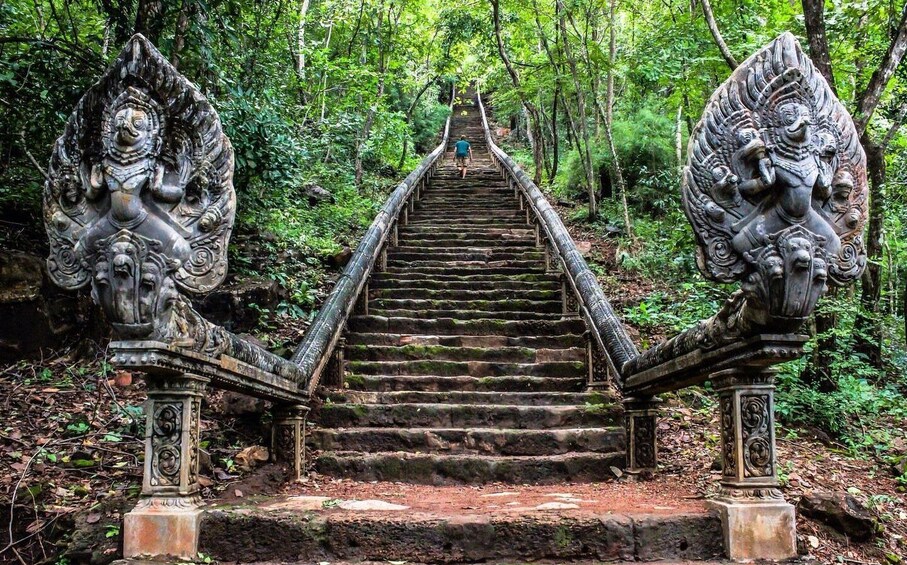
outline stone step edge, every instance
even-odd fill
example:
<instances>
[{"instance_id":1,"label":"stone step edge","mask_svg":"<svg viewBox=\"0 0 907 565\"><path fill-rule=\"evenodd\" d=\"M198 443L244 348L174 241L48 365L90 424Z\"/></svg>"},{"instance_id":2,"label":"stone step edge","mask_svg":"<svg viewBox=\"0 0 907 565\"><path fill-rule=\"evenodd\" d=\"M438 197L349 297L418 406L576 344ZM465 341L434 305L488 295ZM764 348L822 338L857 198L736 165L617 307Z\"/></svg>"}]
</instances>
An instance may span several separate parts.
<instances>
[{"instance_id":1,"label":"stone step edge","mask_svg":"<svg viewBox=\"0 0 907 565\"><path fill-rule=\"evenodd\" d=\"M552 518L543 513L537 516L490 517L468 512L445 515L328 511L301 521L299 513L251 509L245 505L241 508L211 508L204 513L200 527L199 551L218 560L232 560L246 548L255 548L256 557L297 564L348 559L361 564L365 558L386 563L391 560L422 561L435 564L503 561L512 564L516 560L554 559L559 564L580 559L607 561L656 562L660 560L719 559L723 553L720 519L714 514L688 512L665 516L629 513Z\"/></svg>"}]
</instances>

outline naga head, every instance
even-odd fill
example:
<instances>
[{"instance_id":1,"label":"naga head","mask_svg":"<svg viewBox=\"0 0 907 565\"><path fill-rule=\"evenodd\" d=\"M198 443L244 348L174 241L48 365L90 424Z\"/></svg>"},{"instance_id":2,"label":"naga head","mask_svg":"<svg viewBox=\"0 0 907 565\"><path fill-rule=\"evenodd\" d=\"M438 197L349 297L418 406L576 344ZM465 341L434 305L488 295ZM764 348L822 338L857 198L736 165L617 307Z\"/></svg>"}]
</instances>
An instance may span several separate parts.
<instances>
[{"instance_id":1,"label":"naga head","mask_svg":"<svg viewBox=\"0 0 907 565\"><path fill-rule=\"evenodd\" d=\"M176 267L161 252L160 243L133 232L124 230L97 243L99 251L92 282L92 297L101 306L118 336L125 339L139 339L150 338L162 328L169 326L173 307L179 296L172 277Z\"/></svg>"},{"instance_id":2,"label":"naga head","mask_svg":"<svg viewBox=\"0 0 907 565\"><path fill-rule=\"evenodd\" d=\"M819 298L825 292L828 275L827 256L824 246L824 239L799 225L794 225L769 237L766 245L747 254L747 258L754 269L741 286L749 299L755 302L756 309L766 316L765 322L771 321L774 329L784 331L794 331L812 313ZM788 324L791 329L785 328Z\"/></svg>"}]
</instances>

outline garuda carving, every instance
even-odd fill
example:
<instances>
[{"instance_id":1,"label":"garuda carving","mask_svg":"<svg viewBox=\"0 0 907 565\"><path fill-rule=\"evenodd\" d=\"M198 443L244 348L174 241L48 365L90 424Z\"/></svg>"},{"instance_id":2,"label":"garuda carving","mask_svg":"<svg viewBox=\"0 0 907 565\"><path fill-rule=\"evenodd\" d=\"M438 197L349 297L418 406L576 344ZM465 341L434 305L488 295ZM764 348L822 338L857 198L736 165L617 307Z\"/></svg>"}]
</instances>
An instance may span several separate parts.
<instances>
[{"instance_id":1,"label":"garuda carving","mask_svg":"<svg viewBox=\"0 0 907 565\"><path fill-rule=\"evenodd\" d=\"M48 270L56 285L75 290L91 284L93 297L102 307L120 337L182 341L198 350L213 349L227 337L212 334L210 326L194 312L179 291L206 292L221 284L227 272L227 248L235 213L235 195L232 183L233 152L215 111L195 86L177 72L145 37L135 35L106 74L83 96L54 147L44 194L45 223L50 242Z\"/></svg>"},{"instance_id":2,"label":"garuda carving","mask_svg":"<svg viewBox=\"0 0 907 565\"><path fill-rule=\"evenodd\" d=\"M809 289L810 282L797 276L785 286L796 288L775 289L786 294L772 315L801 318L808 316L827 282L837 285L849 284L859 277L866 263L861 236L867 212L867 188L864 153L850 116L790 33L785 33L744 62L713 95L690 139L688 164L684 171L683 200L685 211L697 234L699 268L709 277L722 282L744 281L744 287L755 275L762 287L772 286L772 280L809 268L818 289ZM803 298L794 297L805 291Z\"/></svg>"},{"instance_id":3,"label":"garuda carving","mask_svg":"<svg viewBox=\"0 0 907 565\"><path fill-rule=\"evenodd\" d=\"M627 362L621 372L630 375L697 349L711 349L757 333L785 333L797 331L829 285L845 286L860 277L866 263L862 233L867 214L866 159L852 119L790 33L784 33L740 65L714 93L691 136L682 187L684 210L694 229L698 247L698 266L705 276L721 282L741 282L741 288L730 297L717 314Z\"/></svg>"}]
</instances>

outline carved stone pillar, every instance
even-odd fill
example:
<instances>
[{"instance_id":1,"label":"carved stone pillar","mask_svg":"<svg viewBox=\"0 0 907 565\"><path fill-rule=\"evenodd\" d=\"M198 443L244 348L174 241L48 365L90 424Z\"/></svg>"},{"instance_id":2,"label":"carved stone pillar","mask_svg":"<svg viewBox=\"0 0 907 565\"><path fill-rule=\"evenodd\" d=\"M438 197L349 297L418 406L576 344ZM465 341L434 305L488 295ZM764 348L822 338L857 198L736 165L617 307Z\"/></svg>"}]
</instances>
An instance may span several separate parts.
<instances>
[{"instance_id":1,"label":"carved stone pillar","mask_svg":"<svg viewBox=\"0 0 907 565\"><path fill-rule=\"evenodd\" d=\"M344 351L346 343L345 338L340 338L336 345L329 361L326 366L321 380L324 385L328 387L338 388L342 388L343 384L344 368L344 362L345 358Z\"/></svg>"},{"instance_id":2,"label":"carved stone pillar","mask_svg":"<svg viewBox=\"0 0 907 565\"><path fill-rule=\"evenodd\" d=\"M369 286L368 282L366 282L354 306L354 312L359 315L363 315L365 316L369 315Z\"/></svg>"},{"instance_id":3,"label":"carved stone pillar","mask_svg":"<svg viewBox=\"0 0 907 565\"><path fill-rule=\"evenodd\" d=\"M559 272L560 264L557 258L556 252L550 243L545 242L544 248L545 252L546 273L550 274Z\"/></svg>"},{"instance_id":4,"label":"carved stone pillar","mask_svg":"<svg viewBox=\"0 0 907 565\"><path fill-rule=\"evenodd\" d=\"M170 555L183 558L197 557L198 534L201 515L198 478L200 425L199 420L201 402L208 380L194 375L185 374L173 376L148 375L148 399L146 403L145 461L142 494L143 498L124 518L124 557L129 558L147 555Z\"/></svg>"},{"instance_id":5,"label":"carved stone pillar","mask_svg":"<svg viewBox=\"0 0 907 565\"><path fill-rule=\"evenodd\" d=\"M287 405L276 407L274 415L274 423L272 427L272 458L277 462L288 464L293 473L293 480L301 480L305 467L305 435L306 419L309 409L303 405Z\"/></svg>"},{"instance_id":6,"label":"carved stone pillar","mask_svg":"<svg viewBox=\"0 0 907 565\"><path fill-rule=\"evenodd\" d=\"M585 332L587 367L587 387L589 390L606 388L611 376L610 365L606 356L590 332Z\"/></svg>"},{"instance_id":7,"label":"carved stone pillar","mask_svg":"<svg viewBox=\"0 0 907 565\"><path fill-rule=\"evenodd\" d=\"M577 316L579 312L579 303L572 287L568 282L566 275L561 275L561 282L562 306L562 316L565 318Z\"/></svg>"},{"instance_id":8,"label":"carved stone pillar","mask_svg":"<svg viewBox=\"0 0 907 565\"><path fill-rule=\"evenodd\" d=\"M387 259L388 261L387 252L387 246L385 245L381 250L378 258L377 265L377 272L385 272L387 269Z\"/></svg>"},{"instance_id":9,"label":"carved stone pillar","mask_svg":"<svg viewBox=\"0 0 907 565\"><path fill-rule=\"evenodd\" d=\"M795 508L785 501L778 485L774 425L774 369L758 367L744 367L718 372L711 378L719 398L723 469L721 481L721 497L711 502L721 516L724 531L726 552L730 559L747 561L757 559L781 560L796 557Z\"/></svg>"},{"instance_id":10,"label":"carved stone pillar","mask_svg":"<svg viewBox=\"0 0 907 565\"><path fill-rule=\"evenodd\" d=\"M626 472L646 478L654 474L657 468L657 418L659 411L659 406L662 401L656 397L634 398L624 398L626 438L627 444Z\"/></svg>"}]
</instances>

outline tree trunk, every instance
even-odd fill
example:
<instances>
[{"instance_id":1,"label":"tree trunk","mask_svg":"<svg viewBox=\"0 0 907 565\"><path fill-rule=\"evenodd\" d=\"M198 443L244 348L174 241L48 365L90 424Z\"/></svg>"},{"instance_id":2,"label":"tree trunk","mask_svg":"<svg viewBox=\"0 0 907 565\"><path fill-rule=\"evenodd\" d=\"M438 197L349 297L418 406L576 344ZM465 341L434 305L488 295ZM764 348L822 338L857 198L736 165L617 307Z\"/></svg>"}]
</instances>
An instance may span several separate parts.
<instances>
[{"instance_id":1,"label":"tree trunk","mask_svg":"<svg viewBox=\"0 0 907 565\"><path fill-rule=\"evenodd\" d=\"M172 50L170 59L173 66L178 69L182 53L185 47L186 36L188 31L191 6L191 0L183 0L177 19Z\"/></svg>"},{"instance_id":2,"label":"tree trunk","mask_svg":"<svg viewBox=\"0 0 907 565\"><path fill-rule=\"evenodd\" d=\"M529 118L529 124L527 124L527 133L529 137L533 156L534 170L534 183L541 184L541 174L544 166L540 149L537 144L533 142L533 138L538 138L539 126L539 116L535 107L522 90L519 76L515 69L506 52L501 30L499 0L489 0L492 7L495 37L499 55L511 79L513 85Z\"/></svg>"},{"instance_id":3,"label":"tree trunk","mask_svg":"<svg viewBox=\"0 0 907 565\"><path fill-rule=\"evenodd\" d=\"M824 16L824 0L802 0L804 19L809 47L810 57L818 70L826 79L833 92L837 93L832 68L827 39Z\"/></svg>"},{"instance_id":4,"label":"tree trunk","mask_svg":"<svg viewBox=\"0 0 907 565\"><path fill-rule=\"evenodd\" d=\"M885 200L884 186L886 177L885 148L864 134L861 140L867 157L867 171L870 183L870 202L867 234L865 240L868 262L861 280L862 284L861 303L863 310L855 321L855 330L856 350L868 357L873 366L881 368L881 331L879 302L881 295L881 264L882 240Z\"/></svg>"},{"instance_id":5,"label":"tree trunk","mask_svg":"<svg viewBox=\"0 0 907 565\"><path fill-rule=\"evenodd\" d=\"M597 219L598 211L596 183L589 146L589 137L586 110L585 94L578 74L576 62L572 52L565 22L565 9L562 0L556 0L559 12L558 23L560 27L565 57L573 79L578 113L578 132L581 136L581 156L586 179L587 191L589 199L588 208L589 219Z\"/></svg>"},{"instance_id":6,"label":"tree trunk","mask_svg":"<svg viewBox=\"0 0 907 565\"><path fill-rule=\"evenodd\" d=\"M305 45L305 29L307 13L310 2L309 0L302 0L299 9L299 21L297 33L297 54L296 69L297 73L301 79L305 79L305 55L304 51Z\"/></svg>"},{"instance_id":7,"label":"tree trunk","mask_svg":"<svg viewBox=\"0 0 907 565\"><path fill-rule=\"evenodd\" d=\"M616 0L610 0L609 15L610 38L608 68L608 91L606 103L607 117L605 131L609 149L611 153L613 174L618 190L620 194L626 231L632 242L635 242L635 238L629 212L627 196L627 189L613 137L614 76L614 67L616 60L616 25L615 20Z\"/></svg>"},{"instance_id":8,"label":"tree trunk","mask_svg":"<svg viewBox=\"0 0 907 565\"><path fill-rule=\"evenodd\" d=\"M858 133L862 136L889 82L907 51L907 2L902 10L900 22L882 62L874 72L867 86L858 97L857 111L854 118Z\"/></svg>"},{"instance_id":9,"label":"tree trunk","mask_svg":"<svg viewBox=\"0 0 907 565\"><path fill-rule=\"evenodd\" d=\"M721 52L723 57L733 71L738 65L730 51L722 36L715 20L709 0L700 0L703 12L708 26L716 44Z\"/></svg>"},{"instance_id":10,"label":"tree trunk","mask_svg":"<svg viewBox=\"0 0 907 565\"><path fill-rule=\"evenodd\" d=\"M151 43L158 45L165 25L165 9L163 0L139 0L136 12L134 27L135 33L140 33L146 37Z\"/></svg>"}]
</instances>

